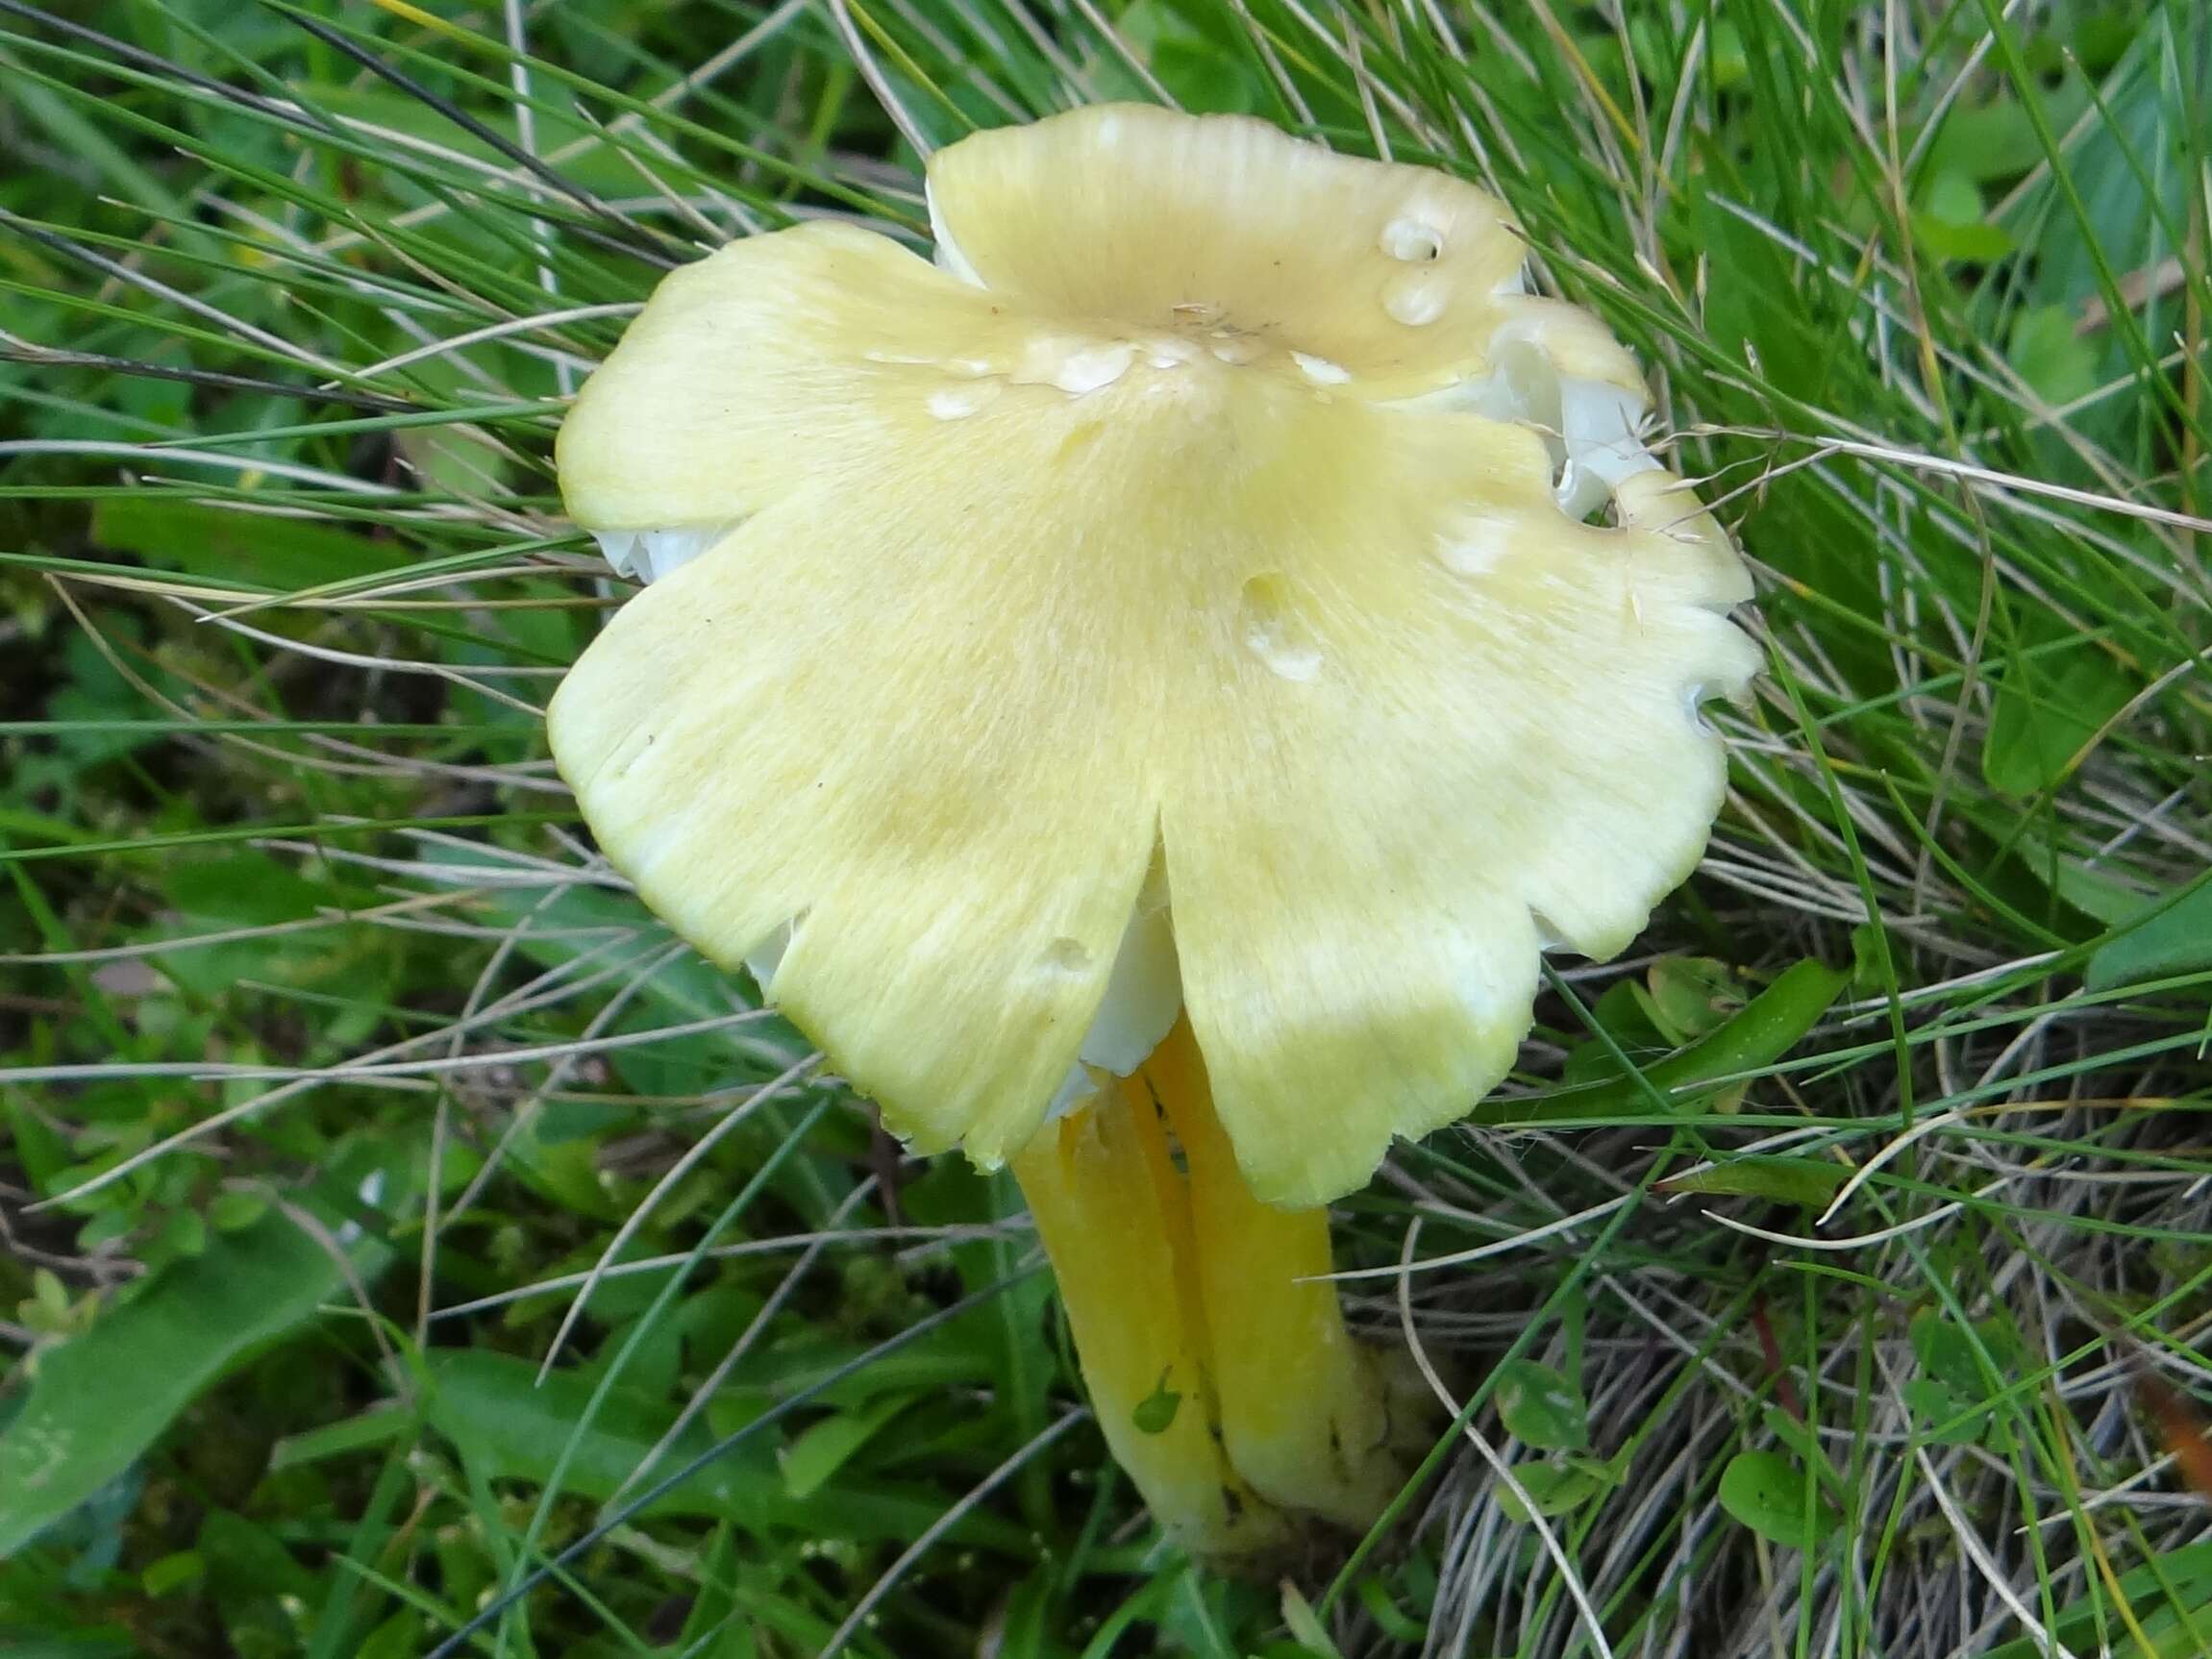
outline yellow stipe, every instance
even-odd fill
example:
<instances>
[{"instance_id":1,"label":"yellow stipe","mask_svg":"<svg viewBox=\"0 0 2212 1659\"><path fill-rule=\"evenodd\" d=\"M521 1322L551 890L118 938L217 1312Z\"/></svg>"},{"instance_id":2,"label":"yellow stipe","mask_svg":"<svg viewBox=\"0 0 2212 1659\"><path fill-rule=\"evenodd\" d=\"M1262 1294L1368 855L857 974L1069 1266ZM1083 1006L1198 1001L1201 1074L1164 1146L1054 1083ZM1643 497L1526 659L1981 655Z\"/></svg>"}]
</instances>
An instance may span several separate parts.
<instances>
[{"instance_id":1,"label":"yellow stipe","mask_svg":"<svg viewBox=\"0 0 2212 1659\"><path fill-rule=\"evenodd\" d=\"M1271 1553L1290 1542L1289 1524L1237 1481L1223 1456L1205 1361L1197 1287L1188 1271L1189 1214L1149 1102L1141 1118L1120 1095L1109 1092L1096 1107L1045 1128L1012 1162L1056 1275L1097 1420L1118 1463L1133 1481L1162 1530L1194 1555L1221 1562ZM1162 1390L1181 1397L1170 1420L1140 1428L1140 1407L1158 1414Z\"/></svg>"},{"instance_id":2,"label":"yellow stipe","mask_svg":"<svg viewBox=\"0 0 2212 1659\"><path fill-rule=\"evenodd\" d=\"M1188 1186L1177 1169L1160 1110L1141 1074L1122 1081L1120 1121L1127 1126L1142 1161L1168 1254L1178 1325L1196 1367L1190 1382L1194 1397L1191 1403L1202 1411L1204 1421L1218 1426L1220 1420L1219 1395L1213 1373L1214 1364Z\"/></svg>"},{"instance_id":3,"label":"yellow stipe","mask_svg":"<svg viewBox=\"0 0 2212 1659\"><path fill-rule=\"evenodd\" d=\"M1196 1555L1229 1563L1284 1549L1317 1520L1356 1530L1369 1524L1397 1491L1404 1471L1393 1446L1381 1366L1346 1329L1332 1285L1315 1281L1332 1268L1325 1209L1282 1210L1261 1203L1243 1180L1212 1104L1203 1063L1187 1022L1181 1020L1138 1074L1036 1137L1012 1162L1056 1271L1095 1411L1110 1447L1165 1530ZM1181 1396L1171 1422L1154 1433L1139 1425L1160 1413L1162 1389Z\"/></svg>"},{"instance_id":4,"label":"yellow stipe","mask_svg":"<svg viewBox=\"0 0 2212 1659\"><path fill-rule=\"evenodd\" d=\"M1208 1347L1230 1464L1257 1493L1279 1507L1319 1515L1345 1527L1364 1529L1396 1492L1404 1473L1390 1446L1389 1413L1376 1354L1355 1342L1345 1325L1335 1288L1324 1278L1333 1268L1326 1209L1282 1209L1260 1202L1246 1183L1212 1104L1202 1056L1187 1021L1180 1021L1141 1074L1164 1109L1186 1162L1192 1261L1202 1287Z\"/></svg>"}]
</instances>

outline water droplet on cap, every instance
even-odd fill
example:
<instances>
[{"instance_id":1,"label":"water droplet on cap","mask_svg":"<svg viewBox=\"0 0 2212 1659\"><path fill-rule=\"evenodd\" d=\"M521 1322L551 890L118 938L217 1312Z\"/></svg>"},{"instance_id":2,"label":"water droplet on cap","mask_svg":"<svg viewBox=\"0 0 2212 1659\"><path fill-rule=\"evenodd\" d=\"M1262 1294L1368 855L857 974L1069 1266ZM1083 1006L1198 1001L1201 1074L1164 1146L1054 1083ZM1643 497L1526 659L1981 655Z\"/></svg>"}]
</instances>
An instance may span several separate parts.
<instances>
[{"instance_id":1,"label":"water droplet on cap","mask_svg":"<svg viewBox=\"0 0 2212 1659\"><path fill-rule=\"evenodd\" d=\"M1353 378L1349 370L1328 359L1310 354L1294 351L1291 355L1294 361L1306 378L1320 384L1339 384Z\"/></svg>"},{"instance_id":2,"label":"water droplet on cap","mask_svg":"<svg viewBox=\"0 0 2212 1659\"><path fill-rule=\"evenodd\" d=\"M1408 273L1397 279L1386 288L1383 298L1384 310L1395 320L1408 326L1422 326L1436 321L1446 310L1447 290L1443 281L1425 273Z\"/></svg>"},{"instance_id":3,"label":"water droplet on cap","mask_svg":"<svg viewBox=\"0 0 2212 1659\"><path fill-rule=\"evenodd\" d=\"M927 402L928 411L939 420L957 420L973 415L994 401L1002 389L997 382L979 382L972 384L944 387L932 392Z\"/></svg>"},{"instance_id":4,"label":"water droplet on cap","mask_svg":"<svg viewBox=\"0 0 2212 1659\"><path fill-rule=\"evenodd\" d=\"M1432 261L1441 256L1444 244L1443 234L1429 223L1410 217L1400 217L1387 222L1379 238L1381 251L1392 260L1412 262Z\"/></svg>"},{"instance_id":5,"label":"water droplet on cap","mask_svg":"<svg viewBox=\"0 0 2212 1659\"><path fill-rule=\"evenodd\" d=\"M1057 974L1078 975L1087 973L1091 963L1091 952L1081 941L1065 935L1055 939L1045 952L1042 960L1043 965L1048 971Z\"/></svg>"},{"instance_id":6,"label":"water droplet on cap","mask_svg":"<svg viewBox=\"0 0 2212 1659\"><path fill-rule=\"evenodd\" d=\"M1052 384L1072 395L1081 395L1108 386L1120 379L1133 361L1135 347L1126 342L1073 351L1060 363L1052 378Z\"/></svg>"},{"instance_id":7,"label":"water droplet on cap","mask_svg":"<svg viewBox=\"0 0 2212 1659\"><path fill-rule=\"evenodd\" d=\"M1287 582L1279 575L1267 574L1248 579L1241 591L1241 622L1246 646L1272 671L1285 680L1301 682L1313 681L1322 669L1323 656L1293 610Z\"/></svg>"},{"instance_id":8,"label":"water droplet on cap","mask_svg":"<svg viewBox=\"0 0 2212 1659\"><path fill-rule=\"evenodd\" d=\"M1472 577L1485 575L1496 567L1512 548L1512 526L1503 519L1469 515L1439 535L1438 550L1443 562L1455 574Z\"/></svg>"}]
</instances>

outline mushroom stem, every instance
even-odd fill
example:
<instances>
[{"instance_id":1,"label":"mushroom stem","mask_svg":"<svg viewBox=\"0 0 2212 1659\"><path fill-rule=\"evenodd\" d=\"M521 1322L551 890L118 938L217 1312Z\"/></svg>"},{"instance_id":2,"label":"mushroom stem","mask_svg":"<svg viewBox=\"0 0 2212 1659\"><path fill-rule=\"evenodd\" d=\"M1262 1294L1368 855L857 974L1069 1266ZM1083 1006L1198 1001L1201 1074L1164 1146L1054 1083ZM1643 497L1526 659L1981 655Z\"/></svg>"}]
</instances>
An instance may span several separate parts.
<instances>
[{"instance_id":1,"label":"mushroom stem","mask_svg":"<svg viewBox=\"0 0 2212 1659\"><path fill-rule=\"evenodd\" d=\"M1087 1108L1045 1128L1013 1162L1059 1283L1094 1409L1110 1448L1166 1532L1193 1554L1227 1565L1283 1552L1316 1523L1364 1529L1399 1489L1404 1467L1391 1434L1390 1394L1380 1357L1350 1336L1332 1285L1327 1210L1280 1210L1260 1202L1244 1182L1212 1105L1203 1062L1186 1020L1180 1020L1143 1068Z\"/></svg>"}]
</instances>

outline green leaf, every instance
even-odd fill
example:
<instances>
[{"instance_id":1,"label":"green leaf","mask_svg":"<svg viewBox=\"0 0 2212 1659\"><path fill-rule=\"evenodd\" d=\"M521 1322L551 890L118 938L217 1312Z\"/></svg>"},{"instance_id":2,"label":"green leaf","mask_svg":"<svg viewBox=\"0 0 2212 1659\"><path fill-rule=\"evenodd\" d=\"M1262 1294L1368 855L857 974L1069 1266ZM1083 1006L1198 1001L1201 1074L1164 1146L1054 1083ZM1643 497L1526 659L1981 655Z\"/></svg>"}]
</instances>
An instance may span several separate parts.
<instances>
[{"instance_id":1,"label":"green leaf","mask_svg":"<svg viewBox=\"0 0 2212 1659\"><path fill-rule=\"evenodd\" d=\"M203 1254L175 1262L84 1334L39 1356L23 1409L0 1438L0 1558L11 1554L128 1468L198 1395L242 1358L312 1320L321 1304L344 1290L341 1270L324 1247L283 1215L271 1215L250 1228L216 1235ZM383 1263L373 1258L358 1265L365 1277Z\"/></svg>"},{"instance_id":2,"label":"green leaf","mask_svg":"<svg viewBox=\"0 0 2212 1659\"><path fill-rule=\"evenodd\" d=\"M2212 969L2212 880L2200 878L2193 887L2103 946L2092 955L2085 974L2088 988L2099 991Z\"/></svg>"},{"instance_id":3,"label":"green leaf","mask_svg":"<svg viewBox=\"0 0 2212 1659\"><path fill-rule=\"evenodd\" d=\"M294 1596L305 1597L316 1593L317 1575L295 1558L274 1532L230 1510L211 1509L202 1522L195 1547L207 1565L206 1582L209 1593L221 1602L241 1603L262 1597Z\"/></svg>"},{"instance_id":4,"label":"green leaf","mask_svg":"<svg viewBox=\"0 0 2212 1659\"><path fill-rule=\"evenodd\" d=\"M270 1453L268 1467L272 1473L309 1465L334 1457L347 1455L374 1447L387 1445L409 1432L414 1414L396 1406L383 1406L277 1441Z\"/></svg>"},{"instance_id":5,"label":"green leaf","mask_svg":"<svg viewBox=\"0 0 2212 1659\"><path fill-rule=\"evenodd\" d=\"M69 1295L61 1278L49 1269L41 1266L33 1271L34 1302L39 1309L57 1316L66 1316L70 1307Z\"/></svg>"},{"instance_id":6,"label":"green leaf","mask_svg":"<svg viewBox=\"0 0 2212 1659\"><path fill-rule=\"evenodd\" d=\"M1359 1600L1379 1629L1390 1640L1418 1648L1427 1639L1429 1627L1424 1622L1408 1616L1393 1598L1391 1587L1379 1575L1362 1578L1356 1588Z\"/></svg>"},{"instance_id":7,"label":"green leaf","mask_svg":"<svg viewBox=\"0 0 2212 1659\"><path fill-rule=\"evenodd\" d=\"M2031 832L2018 835L2014 853L2024 867L2060 900L2108 928L2129 927L2154 907L2141 887L2123 879L2128 867L2123 859L2086 859L2054 850L2050 840Z\"/></svg>"},{"instance_id":8,"label":"green leaf","mask_svg":"<svg viewBox=\"0 0 2212 1659\"><path fill-rule=\"evenodd\" d=\"M1500 1506L1514 1523L1527 1525L1532 1518L1530 1509L1548 1518L1571 1512L1611 1485L1599 1469L1579 1460L1571 1464L1529 1463L1514 1466L1513 1474L1529 1497L1527 1504L1509 1486L1501 1485L1496 1492Z\"/></svg>"},{"instance_id":9,"label":"green leaf","mask_svg":"<svg viewBox=\"0 0 2212 1659\"><path fill-rule=\"evenodd\" d=\"M0 1636L7 1637L5 1651L9 1659L141 1659L142 1650L127 1634L114 1630L94 1630L53 1635L21 1635L13 1629L0 1628Z\"/></svg>"},{"instance_id":10,"label":"green leaf","mask_svg":"<svg viewBox=\"0 0 2212 1659\"><path fill-rule=\"evenodd\" d=\"M2134 689L2127 676L2100 650L2084 644L2068 652L2014 660L2000 678L1982 755L1985 781L1999 793L2021 799L2046 792L2064 780L2076 755L2127 702Z\"/></svg>"},{"instance_id":11,"label":"green leaf","mask_svg":"<svg viewBox=\"0 0 2212 1659\"><path fill-rule=\"evenodd\" d=\"M1550 1367L1526 1359L1513 1359L1500 1366L1495 1395L1502 1422L1509 1432L1526 1445L1545 1450L1581 1451L1589 1446L1587 1406L1579 1391L1565 1376Z\"/></svg>"},{"instance_id":12,"label":"green leaf","mask_svg":"<svg viewBox=\"0 0 2212 1659\"><path fill-rule=\"evenodd\" d=\"M2008 232L1995 224L1955 225L1927 215L1914 215L1914 230L1922 245L1945 260L1988 264L2012 252L2017 245Z\"/></svg>"},{"instance_id":13,"label":"green leaf","mask_svg":"<svg viewBox=\"0 0 2212 1659\"><path fill-rule=\"evenodd\" d=\"M1284 1625L1301 1649L1321 1659L1341 1659L1340 1651L1303 1595L1292 1581L1285 1577L1280 1584L1280 1605Z\"/></svg>"},{"instance_id":14,"label":"green leaf","mask_svg":"<svg viewBox=\"0 0 2212 1659\"><path fill-rule=\"evenodd\" d=\"M861 1410L836 1413L816 1423L796 1437L784 1454L783 1466L783 1487L790 1498L801 1500L811 1496L885 1426L913 1402L913 1396L899 1394L885 1398Z\"/></svg>"},{"instance_id":15,"label":"green leaf","mask_svg":"<svg viewBox=\"0 0 2212 1659\"><path fill-rule=\"evenodd\" d=\"M1832 1498L1841 1488L1833 1470L1822 1454L1818 1438L1809 1425L1777 1404L1769 1402L1759 1408L1760 1426L1775 1438L1783 1452L1802 1462L1824 1485Z\"/></svg>"},{"instance_id":16,"label":"green leaf","mask_svg":"<svg viewBox=\"0 0 2212 1659\"><path fill-rule=\"evenodd\" d=\"M538 1384L534 1363L485 1349L462 1349L435 1356L428 1411L430 1425L459 1448L483 1477L543 1485L567 1450L563 1491L569 1496L603 1501L627 1487L674 1419L674 1408L617 1387L589 1414L595 1385L587 1375L558 1371ZM739 1446L640 1512L646 1517L684 1515L728 1519L756 1536L779 1527L853 1540L909 1539L943 1515L938 1498L874 1479L863 1493L827 1479L804 1503L788 1497L766 1438ZM954 1527L951 1541L1028 1549L1028 1530L986 1510L976 1510ZM671 1446L646 1485L683 1466L714 1443L712 1431L696 1422Z\"/></svg>"},{"instance_id":17,"label":"green leaf","mask_svg":"<svg viewBox=\"0 0 2212 1659\"><path fill-rule=\"evenodd\" d=\"M1185 7L1169 0L1137 0L1117 17L1117 27L1171 94L1187 110L1213 112L1251 112L1263 107L1266 94L1248 53L1233 30L1223 30L1220 9L1210 6ZM1109 57L1099 65L1112 78L1127 78L1125 96L1145 96L1143 86Z\"/></svg>"},{"instance_id":18,"label":"green leaf","mask_svg":"<svg viewBox=\"0 0 2212 1659\"><path fill-rule=\"evenodd\" d=\"M1954 106L1945 120L1941 134L1929 149L1929 164L1946 177L1963 176L1979 183L2019 176L2043 161L2043 153L2027 111L2015 100L2007 96L1981 107Z\"/></svg>"},{"instance_id":19,"label":"green leaf","mask_svg":"<svg viewBox=\"0 0 2212 1659\"><path fill-rule=\"evenodd\" d=\"M1646 975L1649 993L1648 1012L1670 1042L1678 1045L1706 1036L1743 1007L1747 998L1744 983L1730 965L1711 957L1668 955L1653 963Z\"/></svg>"},{"instance_id":20,"label":"green leaf","mask_svg":"<svg viewBox=\"0 0 2212 1659\"><path fill-rule=\"evenodd\" d=\"M1711 1168L1670 1178L1660 1183L1662 1191L1758 1197L1813 1209L1824 1208L1851 1175L1846 1168L1818 1159L1752 1155L1723 1161Z\"/></svg>"},{"instance_id":21,"label":"green leaf","mask_svg":"<svg viewBox=\"0 0 2212 1659\"><path fill-rule=\"evenodd\" d=\"M2018 1346L2009 1329L1995 1318L1976 1322L1971 1335L1942 1308L1926 1307L1914 1314L1908 1328L1909 1342L1925 1374L1945 1384L1970 1403L1981 1399L1991 1391L1976 1345L2001 1373L2018 1359Z\"/></svg>"},{"instance_id":22,"label":"green leaf","mask_svg":"<svg viewBox=\"0 0 2212 1659\"><path fill-rule=\"evenodd\" d=\"M1795 1548L1810 1548L1833 1532L1838 1517L1817 1491L1817 1484L1801 1466L1777 1451L1756 1450L1736 1453L1723 1471L1718 1495L1722 1506L1737 1522L1773 1543Z\"/></svg>"},{"instance_id":23,"label":"green leaf","mask_svg":"<svg viewBox=\"0 0 2212 1659\"><path fill-rule=\"evenodd\" d=\"M1701 1042L1644 1068L1642 1081L1625 1077L1578 1088L1561 1089L1537 1100L1488 1101L1476 1107L1469 1120L1479 1124L1513 1124L1652 1114L1647 1085L1662 1094L1673 1092L1672 1109L1685 1112L1697 1103L1696 1085L1711 1080L1759 1070L1784 1055L1818 1021L1850 980L1848 975L1808 959L1793 965L1731 1019Z\"/></svg>"},{"instance_id":24,"label":"green leaf","mask_svg":"<svg viewBox=\"0 0 2212 1659\"><path fill-rule=\"evenodd\" d=\"M742 1637L743 1626L736 1588L739 1576L739 1542L735 1529L726 1523L715 1525L699 1557L698 1588L675 1646L678 1652L718 1654L733 1651L730 1643L713 1644L716 1632L733 1632ZM750 1644L741 1651L751 1652Z\"/></svg>"},{"instance_id":25,"label":"green leaf","mask_svg":"<svg viewBox=\"0 0 2212 1659\"><path fill-rule=\"evenodd\" d=\"M219 1194L209 1206L207 1222L219 1232L236 1231L253 1226L268 1213L268 1200L260 1193L242 1190L231 1190Z\"/></svg>"},{"instance_id":26,"label":"green leaf","mask_svg":"<svg viewBox=\"0 0 2212 1659\"><path fill-rule=\"evenodd\" d=\"M1132 1424L1141 1432L1147 1434L1164 1433L1177 1418L1182 1395L1166 1387L1166 1375L1164 1372L1154 1392L1134 1407L1131 1414Z\"/></svg>"},{"instance_id":27,"label":"green leaf","mask_svg":"<svg viewBox=\"0 0 2212 1659\"><path fill-rule=\"evenodd\" d=\"M2151 1560L2120 1575L2117 1589L2155 1646L2148 1651L2132 1643L2121 1650L2130 1659L2200 1659L2204 1651L2203 1631L2212 1619L2212 1543L2198 1543L2159 1551ZM2101 1588L2063 1607L2050 1635L2078 1651L2094 1651L2115 1624L2114 1597ZM1984 1659L2042 1659L2051 1651L2049 1641L2024 1637L1988 1649Z\"/></svg>"},{"instance_id":28,"label":"green leaf","mask_svg":"<svg viewBox=\"0 0 2212 1659\"><path fill-rule=\"evenodd\" d=\"M1901 1390L1904 1399L1933 1445L1963 1445L1977 1442L1986 1425L1986 1415L1961 1423L1959 1419L1970 1410L1972 1404L1944 1382L1926 1376L1908 1379Z\"/></svg>"},{"instance_id":29,"label":"green leaf","mask_svg":"<svg viewBox=\"0 0 2212 1659\"><path fill-rule=\"evenodd\" d=\"M197 1550L183 1550L162 1557L149 1564L140 1574L141 1587L148 1597L157 1598L200 1581L206 1573L206 1561Z\"/></svg>"},{"instance_id":30,"label":"green leaf","mask_svg":"<svg viewBox=\"0 0 2212 1659\"><path fill-rule=\"evenodd\" d=\"M2139 22L2121 5L2086 8L2075 21L2073 50L2082 68L2094 76L2111 70L2139 35Z\"/></svg>"},{"instance_id":31,"label":"green leaf","mask_svg":"<svg viewBox=\"0 0 2212 1659\"><path fill-rule=\"evenodd\" d=\"M1869 921L1853 927L1850 933L1853 962L1850 982L1862 996L1882 995L1890 989L1890 978L1895 969L1885 967L1886 954L1883 925Z\"/></svg>"},{"instance_id":32,"label":"green leaf","mask_svg":"<svg viewBox=\"0 0 2212 1659\"><path fill-rule=\"evenodd\" d=\"M2008 231L1987 220L1981 193L1974 179L1962 170L1934 173L1924 195L1922 209L1911 217L1915 235L1927 249L1943 259L1985 262L2004 257L2016 245Z\"/></svg>"},{"instance_id":33,"label":"green leaf","mask_svg":"<svg viewBox=\"0 0 2212 1659\"><path fill-rule=\"evenodd\" d=\"M1947 225L1971 226L1982 219L1983 208L1981 194L1973 178L1962 172L1946 170L1932 174L1923 196L1923 208L1926 213Z\"/></svg>"},{"instance_id":34,"label":"green leaf","mask_svg":"<svg viewBox=\"0 0 2212 1659\"><path fill-rule=\"evenodd\" d=\"M1561 1073L1561 1082L1568 1086L1598 1083L1621 1078L1627 1075L1614 1048L1641 1065L1650 1065L1665 1057L1679 1042L1663 1031L1654 1015L1651 995L1633 979L1623 978L1608 987L1590 1008L1592 1024L1612 1039L1610 1044L1594 1034L1573 1045Z\"/></svg>"},{"instance_id":35,"label":"green leaf","mask_svg":"<svg viewBox=\"0 0 2212 1659\"><path fill-rule=\"evenodd\" d=\"M2041 399L2056 407L2078 398L2095 388L2097 378L2097 353L2076 331L2075 315L2063 306L2048 305L2024 309L2013 321L2007 354L2015 369Z\"/></svg>"},{"instance_id":36,"label":"green leaf","mask_svg":"<svg viewBox=\"0 0 2212 1659\"><path fill-rule=\"evenodd\" d=\"M104 497L93 511L92 539L109 550L136 554L167 568L211 579L226 585L284 592L393 568L410 561L402 545L298 519L177 501L159 494Z\"/></svg>"},{"instance_id":37,"label":"green leaf","mask_svg":"<svg viewBox=\"0 0 2212 1659\"><path fill-rule=\"evenodd\" d=\"M404 1608L391 1616L373 1630L355 1655L353 1659L410 1659L424 1650L426 1626L421 1615Z\"/></svg>"}]
</instances>

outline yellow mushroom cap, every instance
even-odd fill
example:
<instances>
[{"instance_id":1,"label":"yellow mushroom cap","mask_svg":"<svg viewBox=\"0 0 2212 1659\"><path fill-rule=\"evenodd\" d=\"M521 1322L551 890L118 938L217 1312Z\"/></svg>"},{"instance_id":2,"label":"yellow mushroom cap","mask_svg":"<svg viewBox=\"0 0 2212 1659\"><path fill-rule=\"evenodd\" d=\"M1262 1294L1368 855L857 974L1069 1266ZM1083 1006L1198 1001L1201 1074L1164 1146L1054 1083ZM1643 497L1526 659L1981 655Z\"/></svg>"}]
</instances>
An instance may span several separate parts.
<instances>
[{"instance_id":1,"label":"yellow mushroom cap","mask_svg":"<svg viewBox=\"0 0 2212 1659\"><path fill-rule=\"evenodd\" d=\"M921 1151L963 1145L988 1168L1028 1140L1071 1075L1130 940L1159 955L1163 883L1181 992L1240 1166L1261 1198L1312 1203L1362 1183L1391 1142L1453 1121L1504 1076L1529 1023L1543 948L1613 954L1697 862L1723 793L1725 758L1697 704L1742 690L1759 658L1726 614L1751 588L1726 535L1634 436L1646 402L1631 360L1587 312L1521 292L1522 247L1493 197L1431 170L1338 157L1255 121L1106 105L962 140L929 164L941 269L880 234L827 221L744 240L670 275L581 395L559 436L560 483L574 518L659 581L621 608L562 684L548 715L555 753L607 854L684 938L727 965L778 942L770 994Z\"/></svg>"}]
</instances>

